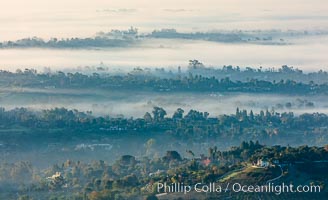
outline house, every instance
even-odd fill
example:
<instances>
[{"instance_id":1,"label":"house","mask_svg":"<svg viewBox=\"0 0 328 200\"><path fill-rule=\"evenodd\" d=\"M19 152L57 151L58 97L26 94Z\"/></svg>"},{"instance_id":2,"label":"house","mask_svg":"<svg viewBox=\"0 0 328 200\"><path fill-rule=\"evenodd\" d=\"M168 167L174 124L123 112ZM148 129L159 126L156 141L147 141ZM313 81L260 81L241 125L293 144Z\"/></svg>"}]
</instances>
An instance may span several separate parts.
<instances>
[{"instance_id":1,"label":"house","mask_svg":"<svg viewBox=\"0 0 328 200\"><path fill-rule=\"evenodd\" d=\"M201 154L200 157L196 157L195 160L200 164L204 166L207 166L211 164L212 162L212 160L203 154Z\"/></svg>"},{"instance_id":2,"label":"house","mask_svg":"<svg viewBox=\"0 0 328 200\"><path fill-rule=\"evenodd\" d=\"M150 173L149 172L149 177L157 176L165 173L165 171L163 170L159 170L159 168L156 172Z\"/></svg>"},{"instance_id":3,"label":"house","mask_svg":"<svg viewBox=\"0 0 328 200\"><path fill-rule=\"evenodd\" d=\"M67 188L68 186L68 185L64 183L66 182L64 178L61 174L60 172L56 172L55 174L50 177L45 178L50 181L50 187L53 189L63 188L61 187Z\"/></svg>"},{"instance_id":4,"label":"house","mask_svg":"<svg viewBox=\"0 0 328 200\"><path fill-rule=\"evenodd\" d=\"M208 166L211 162L212 161L208 158L207 158L203 160L202 159L202 163L204 166Z\"/></svg>"},{"instance_id":5,"label":"house","mask_svg":"<svg viewBox=\"0 0 328 200\"><path fill-rule=\"evenodd\" d=\"M268 160L264 159L258 159L256 163L253 163L253 167L264 168L266 168L270 166L270 164Z\"/></svg>"},{"instance_id":6,"label":"house","mask_svg":"<svg viewBox=\"0 0 328 200\"><path fill-rule=\"evenodd\" d=\"M56 172L55 174L50 177L47 177L47 179L54 180L60 178L61 180L62 177L60 172Z\"/></svg>"}]
</instances>

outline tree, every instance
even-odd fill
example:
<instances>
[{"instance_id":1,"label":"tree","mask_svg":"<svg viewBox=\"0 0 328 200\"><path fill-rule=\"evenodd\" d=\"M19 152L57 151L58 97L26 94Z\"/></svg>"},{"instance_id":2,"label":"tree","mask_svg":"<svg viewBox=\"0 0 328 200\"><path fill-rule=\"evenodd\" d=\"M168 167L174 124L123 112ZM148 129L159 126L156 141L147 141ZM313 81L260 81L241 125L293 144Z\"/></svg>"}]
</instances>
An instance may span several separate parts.
<instances>
[{"instance_id":1,"label":"tree","mask_svg":"<svg viewBox=\"0 0 328 200\"><path fill-rule=\"evenodd\" d=\"M193 159L195 155L193 151L191 150L186 150L187 155L188 153Z\"/></svg>"},{"instance_id":2,"label":"tree","mask_svg":"<svg viewBox=\"0 0 328 200\"><path fill-rule=\"evenodd\" d=\"M182 119L183 117L184 110L180 108L178 108L175 112L172 117L174 119Z\"/></svg>"},{"instance_id":3,"label":"tree","mask_svg":"<svg viewBox=\"0 0 328 200\"><path fill-rule=\"evenodd\" d=\"M166 154L166 156L164 156L163 160L168 161L170 161L175 160L180 161L182 160L180 154L176 151L167 151Z\"/></svg>"},{"instance_id":4,"label":"tree","mask_svg":"<svg viewBox=\"0 0 328 200\"><path fill-rule=\"evenodd\" d=\"M252 110L251 109L249 116L250 116L250 120L253 121L254 119L254 115Z\"/></svg>"},{"instance_id":5,"label":"tree","mask_svg":"<svg viewBox=\"0 0 328 200\"><path fill-rule=\"evenodd\" d=\"M205 68L204 67L203 63L199 62L201 61L195 60L189 60L189 64L188 68L191 69Z\"/></svg>"},{"instance_id":6,"label":"tree","mask_svg":"<svg viewBox=\"0 0 328 200\"><path fill-rule=\"evenodd\" d=\"M144 120L147 122L152 122L153 119L149 112L146 112L144 116Z\"/></svg>"},{"instance_id":7,"label":"tree","mask_svg":"<svg viewBox=\"0 0 328 200\"><path fill-rule=\"evenodd\" d=\"M153 117L155 121L161 121L163 120L165 115L167 114L165 110L163 108L159 107L154 107L152 113L153 113Z\"/></svg>"}]
</instances>

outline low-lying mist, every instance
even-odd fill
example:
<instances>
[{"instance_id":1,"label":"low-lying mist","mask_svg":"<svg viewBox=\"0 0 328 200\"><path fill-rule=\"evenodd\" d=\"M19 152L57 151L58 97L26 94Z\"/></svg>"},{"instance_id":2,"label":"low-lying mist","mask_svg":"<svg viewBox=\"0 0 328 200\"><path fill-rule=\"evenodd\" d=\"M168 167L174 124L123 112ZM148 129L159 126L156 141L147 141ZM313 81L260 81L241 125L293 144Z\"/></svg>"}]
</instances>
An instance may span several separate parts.
<instances>
[{"instance_id":1,"label":"low-lying mist","mask_svg":"<svg viewBox=\"0 0 328 200\"><path fill-rule=\"evenodd\" d=\"M222 65L231 65L245 67L247 66L258 67L262 66L266 68L279 67L284 64L297 67L305 71L317 71L321 69L325 69L328 65L327 57L325 53L328 49L326 36L311 38L311 43L299 39L296 44L290 45L274 45L219 43L202 41L167 39L150 39L134 47L118 48L105 48L76 50L62 49L47 49L0 49L0 65L2 69L14 71L18 68L22 69L27 68L34 68L41 71L48 67L54 71L87 66L99 66L106 65L112 70L130 70L135 67L147 67L152 68L159 67L172 68L176 69L178 65L183 68L187 66L187 61L191 59L196 59L204 61L206 66L217 66L219 62Z\"/></svg>"},{"instance_id":2,"label":"low-lying mist","mask_svg":"<svg viewBox=\"0 0 328 200\"><path fill-rule=\"evenodd\" d=\"M76 109L82 111L90 111L97 116L106 116L117 117L122 116L127 117L142 118L146 112L150 112L154 106L159 106L164 108L170 117L178 107L187 111L191 109L210 112L210 116L217 116L223 114L230 114L235 113L237 107L258 112L261 110L274 110L278 112L287 112L291 111L297 114L318 112L323 113L328 113L328 104L325 100L327 96L323 95L304 96L298 95L257 94L235 93L212 93L206 92L202 93L180 92L171 93L161 92L127 92L99 90L85 90L81 89L77 90L63 89L30 89L26 88L22 89L4 89L0 90L0 101L2 106L9 109L17 107L27 107L34 110L49 109L57 107L64 107L70 109Z\"/></svg>"}]
</instances>

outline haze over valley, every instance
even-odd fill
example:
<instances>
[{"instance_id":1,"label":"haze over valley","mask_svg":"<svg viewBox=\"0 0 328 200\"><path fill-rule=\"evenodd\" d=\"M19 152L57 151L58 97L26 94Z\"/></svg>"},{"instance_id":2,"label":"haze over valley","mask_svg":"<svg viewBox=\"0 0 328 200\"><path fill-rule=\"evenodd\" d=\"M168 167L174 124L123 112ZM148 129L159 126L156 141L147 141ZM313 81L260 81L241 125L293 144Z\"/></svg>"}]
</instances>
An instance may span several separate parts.
<instances>
[{"instance_id":1,"label":"haze over valley","mask_svg":"<svg viewBox=\"0 0 328 200\"><path fill-rule=\"evenodd\" d=\"M60 0L54 1L34 0L26 1L12 0L1 2L0 10L0 199L13 200L160 200L259 199L327 199L328 193L328 62L328 2L320 0L204 0L200 1L176 0L142 0L138 1L124 0ZM303 189L296 192L272 191L248 192L235 190L233 185L266 188L284 189L283 185ZM198 186L204 189L219 186L225 187L223 192L196 191L168 191L164 185L174 188L175 184L192 188Z\"/></svg>"}]
</instances>

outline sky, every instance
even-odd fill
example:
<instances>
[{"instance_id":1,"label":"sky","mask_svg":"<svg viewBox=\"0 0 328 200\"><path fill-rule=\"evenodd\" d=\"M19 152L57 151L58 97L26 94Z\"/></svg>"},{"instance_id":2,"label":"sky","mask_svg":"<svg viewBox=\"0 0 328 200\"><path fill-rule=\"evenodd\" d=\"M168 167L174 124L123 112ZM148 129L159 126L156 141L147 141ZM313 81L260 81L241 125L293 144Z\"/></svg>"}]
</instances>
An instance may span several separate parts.
<instances>
[{"instance_id":1,"label":"sky","mask_svg":"<svg viewBox=\"0 0 328 200\"><path fill-rule=\"evenodd\" d=\"M202 31L228 29L228 30L237 29L281 29L285 30L292 29L304 30L321 29L328 29L328 1L324 0L211 0L203 0L199 1L191 0L140 0L136 1L128 0L58 0L54 1L46 0L31 0L27 1L14 0L0 2L0 40L19 39L19 38L37 36L45 38L58 37L86 37L101 31L115 29L125 29L131 26L138 27L141 32L148 32L154 29L167 28L175 28L181 31Z\"/></svg>"}]
</instances>

